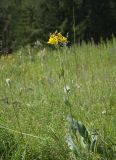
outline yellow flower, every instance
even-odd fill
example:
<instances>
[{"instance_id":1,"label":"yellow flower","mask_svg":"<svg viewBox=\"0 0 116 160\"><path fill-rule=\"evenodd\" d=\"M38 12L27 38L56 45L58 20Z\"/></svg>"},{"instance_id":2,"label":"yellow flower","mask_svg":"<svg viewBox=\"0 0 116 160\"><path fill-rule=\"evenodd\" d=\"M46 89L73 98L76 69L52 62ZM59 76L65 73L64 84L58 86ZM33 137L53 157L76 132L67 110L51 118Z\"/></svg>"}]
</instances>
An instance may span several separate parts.
<instances>
[{"instance_id":1,"label":"yellow flower","mask_svg":"<svg viewBox=\"0 0 116 160\"><path fill-rule=\"evenodd\" d=\"M67 38L65 37L60 33L58 33L58 38L59 42L63 43L64 42L68 42Z\"/></svg>"},{"instance_id":2,"label":"yellow flower","mask_svg":"<svg viewBox=\"0 0 116 160\"><path fill-rule=\"evenodd\" d=\"M63 37L61 42L68 42L67 38L65 37Z\"/></svg>"},{"instance_id":3,"label":"yellow flower","mask_svg":"<svg viewBox=\"0 0 116 160\"><path fill-rule=\"evenodd\" d=\"M49 36L52 38L53 38L57 35L54 33Z\"/></svg>"},{"instance_id":4,"label":"yellow flower","mask_svg":"<svg viewBox=\"0 0 116 160\"><path fill-rule=\"evenodd\" d=\"M55 36L53 39L51 36L48 42L48 44L58 44L58 40Z\"/></svg>"},{"instance_id":5,"label":"yellow flower","mask_svg":"<svg viewBox=\"0 0 116 160\"><path fill-rule=\"evenodd\" d=\"M48 42L46 43L52 44L65 43L69 42L68 41L66 37L65 37L59 32L60 33L55 33L51 34Z\"/></svg>"}]
</instances>

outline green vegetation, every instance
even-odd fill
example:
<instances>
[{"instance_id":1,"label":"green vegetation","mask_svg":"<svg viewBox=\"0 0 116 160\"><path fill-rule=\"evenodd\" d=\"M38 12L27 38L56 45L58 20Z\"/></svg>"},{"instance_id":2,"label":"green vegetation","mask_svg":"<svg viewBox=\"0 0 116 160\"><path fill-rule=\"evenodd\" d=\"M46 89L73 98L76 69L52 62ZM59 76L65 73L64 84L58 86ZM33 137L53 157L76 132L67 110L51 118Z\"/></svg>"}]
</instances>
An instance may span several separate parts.
<instances>
[{"instance_id":1,"label":"green vegetation","mask_svg":"<svg viewBox=\"0 0 116 160\"><path fill-rule=\"evenodd\" d=\"M0 69L1 67L0 76L0 159L5 160L17 160L21 159L26 160L69 160L76 159L74 154L69 149L65 139L66 135L69 131L68 127L67 118L71 113L75 119L82 122L91 133L95 131L98 133L102 140L115 150L116 140L116 46L116 38L112 42L102 43L98 46L91 43L86 44L84 43L80 46L65 47L53 50L49 48L44 49L22 48L13 55L5 56L7 57L1 56L0 61ZM101 155L84 150L78 159L81 160L85 159L88 160L105 160L105 158L100 158ZM114 156L111 160L115 160ZM85 138L82 132L80 132L83 136ZM68 100L66 99L68 95Z\"/></svg>"}]
</instances>

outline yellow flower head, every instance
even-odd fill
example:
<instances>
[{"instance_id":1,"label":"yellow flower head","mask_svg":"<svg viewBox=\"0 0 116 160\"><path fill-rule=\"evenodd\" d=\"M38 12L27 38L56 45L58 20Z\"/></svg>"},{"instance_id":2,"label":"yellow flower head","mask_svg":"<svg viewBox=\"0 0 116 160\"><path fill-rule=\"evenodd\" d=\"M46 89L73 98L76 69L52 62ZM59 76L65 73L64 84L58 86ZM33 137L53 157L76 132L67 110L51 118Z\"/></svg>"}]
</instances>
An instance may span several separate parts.
<instances>
[{"instance_id":1,"label":"yellow flower head","mask_svg":"<svg viewBox=\"0 0 116 160\"><path fill-rule=\"evenodd\" d=\"M54 38L50 37L48 43L49 44L58 44L58 42L57 38Z\"/></svg>"},{"instance_id":2,"label":"yellow flower head","mask_svg":"<svg viewBox=\"0 0 116 160\"><path fill-rule=\"evenodd\" d=\"M51 34L48 42L46 43L50 44L54 44L63 43L67 43L68 41L66 37L65 37L60 33L55 33Z\"/></svg>"}]
</instances>

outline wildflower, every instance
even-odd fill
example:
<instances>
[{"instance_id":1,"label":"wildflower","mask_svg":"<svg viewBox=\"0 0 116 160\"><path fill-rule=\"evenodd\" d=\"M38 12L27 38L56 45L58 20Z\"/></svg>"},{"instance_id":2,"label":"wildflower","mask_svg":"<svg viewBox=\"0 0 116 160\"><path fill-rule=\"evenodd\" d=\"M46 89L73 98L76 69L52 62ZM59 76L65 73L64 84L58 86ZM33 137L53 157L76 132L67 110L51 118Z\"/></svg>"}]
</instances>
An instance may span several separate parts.
<instances>
[{"instance_id":1,"label":"wildflower","mask_svg":"<svg viewBox=\"0 0 116 160\"><path fill-rule=\"evenodd\" d=\"M48 44L58 44L58 40L55 36L53 39L51 36L48 42Z\"/></svg>"},{"instance_id":2,"label":"wildflower","mask_svg":"<svg viewBox=\"0 0 116 160\"><path fill-rule=\"evenodd\" d=\"M57 34L58 40L60 43L64 43L68 42L67 38L65 37L60 33Z\"/></svg>"},{"instance_id":3,"label":"wildflower","mask_svg":"<svg viewBox=\"0 0 116 160\"><path fill-rule=\"evenodd\" d=\"M104 115L107 113L106 110L103 110L102 113Z\"/></svg>"},{"instance_id":4,"label":"wildflower","mask_svg":"<svg viewBox=\"0 0 116 160\"><path fill-rule=\"evenodd\" d=\"M56 33L51 34L48 42L46 43L51 44L55 44L53 45L60 44L61 42L61 44L65 43L69 43L68 42L67 38L63 36L59 31L59 33L55 32Z\"/></svg>"},{"instance_id":5,"label":"wildflower","mask_svg":"<svg viewBox=\"0 0 116 160\"><path fill-rule=\"evenodd\" d=\"M70 88L67 84L64 88L64 92L67 93L71 92L70 91Z\"/></svg>"},{"instance_id":6,"label":"wildflower","mask_svg":"<svg viewBox=\"0 0 116 160\"><path fill-rule=\"evenodd\" d=\"M10 79L6 79L6 83L9 88L11 85L11 80Z\"/></svg>"}]
</instances>

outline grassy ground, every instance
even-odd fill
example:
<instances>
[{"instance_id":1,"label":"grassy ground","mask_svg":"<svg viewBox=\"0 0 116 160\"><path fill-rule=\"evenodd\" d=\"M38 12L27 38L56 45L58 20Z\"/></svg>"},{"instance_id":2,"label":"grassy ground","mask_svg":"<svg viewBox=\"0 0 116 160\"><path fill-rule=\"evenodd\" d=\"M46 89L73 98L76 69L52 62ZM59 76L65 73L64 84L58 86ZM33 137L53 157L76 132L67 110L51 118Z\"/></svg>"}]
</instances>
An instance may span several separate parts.
<instances>
[{"instance_id":1,"label":"grassy ground","mask_svg":"<svg viewBox=\"0 0 116 160\"><path fill-rule=\"evenodd\" d=\"M96 129L103 138L104 140L109 139L116 143L116 68L116 40L114 39L113 43L109 42L106 44L102 44L98 46L91 44L73 47L71 48L52 50L47 49L42 51L31 50L31 55L28 54L28 50L25 49L18 52L14 55L11 55L7 57L1 57L0 62L0 140L1 138L0 147L0 158L4 160L32 160L36 159L41 160L70 160L75 159L73 155L70 152L65 141L65 136L68 131L67 121L66 118L69 113L69 109L64 102L65 95L64 88L67 84L70 88L69 97L72 109L72 113L75 118L83 122L90 131ZM97 160L97 156L89 156L88 160ZM64 70L64 79L61 75L61 65Z\"/></svg>"}]
</instances>

